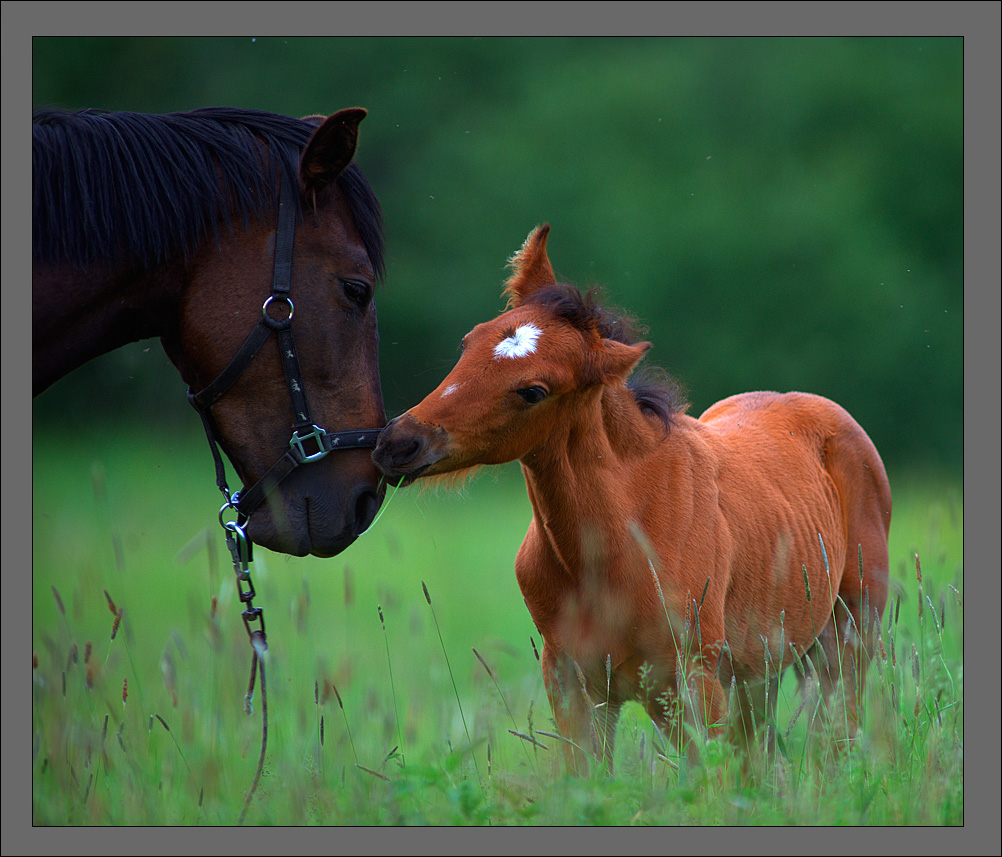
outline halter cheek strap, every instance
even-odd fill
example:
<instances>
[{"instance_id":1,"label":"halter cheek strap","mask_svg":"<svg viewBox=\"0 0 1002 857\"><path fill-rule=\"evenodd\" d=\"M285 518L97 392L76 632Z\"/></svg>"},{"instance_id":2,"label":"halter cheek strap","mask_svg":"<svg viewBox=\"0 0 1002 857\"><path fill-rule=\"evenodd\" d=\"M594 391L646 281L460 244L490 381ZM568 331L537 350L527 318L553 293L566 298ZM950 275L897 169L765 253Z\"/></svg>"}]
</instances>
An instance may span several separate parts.
<instances>
[{"instance_id":1,"label":"halter cheek strap","mask_svg":"<svg viewBox=\"0 0 1002 857\"><path fill-rule=\"evenodd\" d=\"M262 308L262 316L226 367L215 380L196 394L188 387L187 397L201 418L214 460L217 486L227 499L227 504L237 510L241 525L274 488L298 466L320 460L331 451L375 447L380 428L329 432L313 423L294 342L291 325L295 307L289 297L296 216L295 191L291 177L283 173L279 204L272 289ZM272 333L276 335L294 416L294 425L288 451L250 488L243 488L231 497L227 484L217 428L210 409L240 378ZM282 303L287 304L287 315L278 319L270 313L271 307Z\"/></svg>"}]
</instances>

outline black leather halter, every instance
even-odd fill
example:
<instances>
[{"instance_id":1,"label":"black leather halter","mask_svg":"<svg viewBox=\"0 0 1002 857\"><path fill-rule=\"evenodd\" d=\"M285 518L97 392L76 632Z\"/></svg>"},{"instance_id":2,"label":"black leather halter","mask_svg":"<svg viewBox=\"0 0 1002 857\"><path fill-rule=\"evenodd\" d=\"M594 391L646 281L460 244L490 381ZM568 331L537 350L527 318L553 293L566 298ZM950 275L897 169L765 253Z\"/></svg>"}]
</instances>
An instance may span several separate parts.
<instances>
[{"instance_id":1,"label":"black leather halter","mask_svg":"<svg viewBox=\"0 0 1002 857\"><path fill-rule=\"evenodd\" d=\"M304 384L294 344L291 325L295 307L289 297L296 214L293 179L283 172L277 221L274 273L271 293L262 306L262 317L226 367L217 378L197 394L188 388L188 399L201 417L215 463L217 485L227 499L227 505L235 509L242 525L274 488L298 466L320 460L331 451L375 447L380 428L334 432L328 432L312 422ZM294 415L294 425L288 451L250 488L243 488L231 497L227 486L216 427L210 409L235 383L273 332L276 334ZM285 302L288 312L284 318L277 319L269 313L270 306Z\"/></svg>"}]
</instances>

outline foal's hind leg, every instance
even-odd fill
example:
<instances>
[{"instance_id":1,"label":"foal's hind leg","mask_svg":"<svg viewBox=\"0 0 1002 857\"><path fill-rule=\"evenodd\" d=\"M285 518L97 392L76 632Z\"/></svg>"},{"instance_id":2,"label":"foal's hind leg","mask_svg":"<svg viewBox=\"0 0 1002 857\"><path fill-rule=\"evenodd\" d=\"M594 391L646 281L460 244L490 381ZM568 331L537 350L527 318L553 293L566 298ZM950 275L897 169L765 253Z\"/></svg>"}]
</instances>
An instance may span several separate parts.
<instances>
[{"instance_id":1,"label":"foal's hind leg","mask_svg":"<svg viewBox=\"0 0 1002 857\"><path fill-rule=\"evenodd\" d=\"M886 604L889 572L888 535L892 507L890 489L883 465L875 449L858 424L844 414L839 418L840 427L826 445L827 469L840 499L845 527L845 558L832 615L809 653L821 680L821 686L827 699L840 687L843 692L830 708L834 727L843 724L846 738L852 740L858 727L859 711L867 667L873 655L877 629Z\"/></svg>"},{"instance_id":2,"label":"foal's hind leg","mask_svg":"<svg viewBox=\"0 0 1002 857\"><path fill-rule=\"evenodd\" d=\"M734 710L729 713L727 734L729 741L741 751L743 775L752 778L765 777L770 769L766 766L775 759L776 743L776 715L779 676L771 676L767 682L756 682L750 685L746 683L735 684L733 696Z\"/></svg>"},{"instance_id":3,"label":"foal's hind leg","mask_svg":"<svg viewBox=\"0 0 1002 857\"><path fill-rule=\"evenodd\" d=\"M887 600L887 542L877 538L868 541L869 548L850 550L831 617L807 654L819 680L824 700L822 721L831 725L837 746L842 746L856 736L867 669L872 658L880 620ZM861 574L859 558L861 552L863 557ZM802 678L801 684L804 691L807 679ZM867 564L867 556L872 557L872 566Z\"/></svg>"},{"instance_id":4,"label":"foal's hind leg","mask_svg":"<svg viewBox=\"0 0 1002 857\"><path fill-rule=\"evenodd\" d=\"M836 752L843 749L854 739L857 731L865 671L870 654L856 629L859 616L849 612L837 601L831 617L808 652L806 658L809 662L805 674L801 679L801 691L809 696L812 680L818 680L820 687L821 703L811 721L812 731L816 735L828 729Z\"/></svg>"},{"instance_id":5,"label":"foal's hind leg","mask_svg":"<svg viewBox=\"0 0 1002 857\"><path fill-rule=\"evenodd\" d=\"M800 691L803 696L810 734L817 740L821 740L824 747L840 752L856 734L858 710L855 677L859 674L853 655L853 646L843 639L844 621L840 624L834 613L804 657L805 670L800 679Z\"/></svg>"},{"instance_id":6,"label":"foal's hind leg","mask_svg":"<svg viewBox=\"0 0 1002 857\"><path fill-rule=\"evenodd\" d=\"M874 527L875 531L869 539L864 531L862 541L850 543L857 549L851 551L843 574L834 615L842 651L842 660L849 668L843 671L843 681L847 697L851 697L851 722L853 735L858 724L858 710L862 697L867 669L874 655L880 622L886 605L888 586L888 553L885 533Z\"/></svg>"}]
</instances>

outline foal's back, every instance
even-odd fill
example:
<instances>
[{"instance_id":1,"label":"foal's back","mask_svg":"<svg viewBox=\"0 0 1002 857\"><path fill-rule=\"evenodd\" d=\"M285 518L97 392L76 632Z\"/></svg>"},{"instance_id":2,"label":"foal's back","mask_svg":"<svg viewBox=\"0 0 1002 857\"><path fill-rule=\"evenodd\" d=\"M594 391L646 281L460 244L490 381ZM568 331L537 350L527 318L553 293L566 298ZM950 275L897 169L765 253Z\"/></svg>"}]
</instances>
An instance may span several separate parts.
<instances>
[{"instance_id":1,"label":"foal's back","mask_svg":"<svg viewBox=\"0 0 1002 857\"><path fill-rule=\"evenodd\" d=\"M880 456L864 431L845 409L824 397L803 393L754 392L732 396L713 405L699 417L699 422L711 429L712 443L719 457L721 488L752 496L750 481L761 482L764 488L780 491L793 502L803 493L818 490L817 475L828 477L821 482L831 492L845 518L846 536L854 548L853 532L864 536L863 553L874 537L885 551L891 511L890 487Z\"/></svg>"}]
</instances>

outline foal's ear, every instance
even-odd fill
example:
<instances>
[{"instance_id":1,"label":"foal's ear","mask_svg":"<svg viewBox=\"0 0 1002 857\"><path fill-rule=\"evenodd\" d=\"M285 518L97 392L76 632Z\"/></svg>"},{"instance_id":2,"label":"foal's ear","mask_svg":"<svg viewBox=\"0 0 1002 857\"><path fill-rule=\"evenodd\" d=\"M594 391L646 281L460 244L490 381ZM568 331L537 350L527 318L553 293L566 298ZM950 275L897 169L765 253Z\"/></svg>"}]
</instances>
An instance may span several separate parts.
<instances>
[{"instance_id":1,"label":"foal's ear","mask_svg":"<svg viewBox=\"0 0 1002 857\"><path fill-rule=\"evenodd\" d=\"M651 342L642 342L632 345L624 344L614 340L602 339L593 362L599 382L606 384L625 380L635 366L651 346Z\"/></svg>"},{"instance_id":2,"label":"foal's ear","mask_svg":"<svg viewBox=\"0 0 1002 857\"><path fill-rule=\"evenodd\" d=\"M540 288L555 284L556 279L545 250L546 239L550 228L547 223L535 228L526 239L522 247L509 261L509 266L513 272L505 284L504 294L508 297L508 308L520 305L530 295Z\"/></svg>"},{"instance_id":3,"label":"foal's ear","mask_svg":"<svg viewBox=\"0 0 1002 857\"><path fill-rule=\"evenodd\" d=\"M314 132L303 153L300 162L300 189L305 196L315 195L334 182L350 163L356 150L358 135L358 125L367 114L363 108L350 108L336 113L326 118Z\"/></svg>"}]
</instances>

